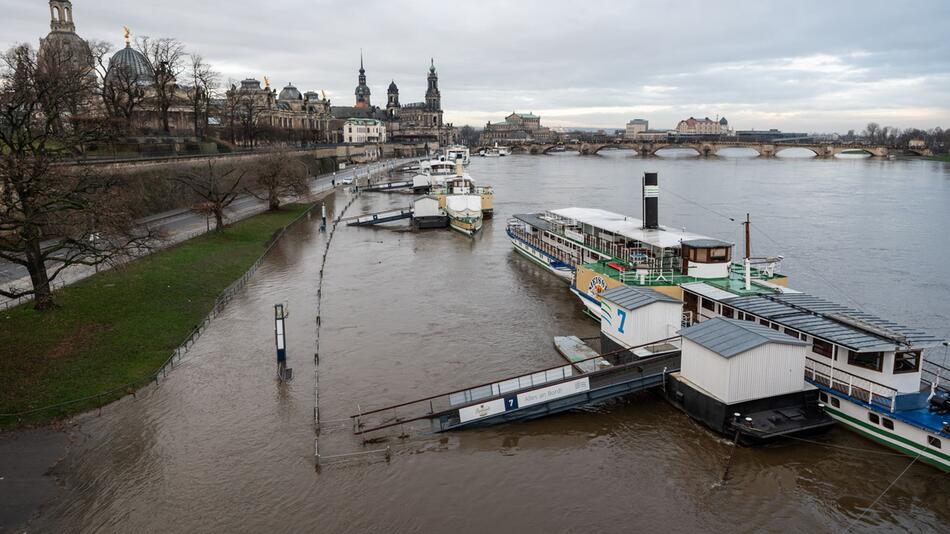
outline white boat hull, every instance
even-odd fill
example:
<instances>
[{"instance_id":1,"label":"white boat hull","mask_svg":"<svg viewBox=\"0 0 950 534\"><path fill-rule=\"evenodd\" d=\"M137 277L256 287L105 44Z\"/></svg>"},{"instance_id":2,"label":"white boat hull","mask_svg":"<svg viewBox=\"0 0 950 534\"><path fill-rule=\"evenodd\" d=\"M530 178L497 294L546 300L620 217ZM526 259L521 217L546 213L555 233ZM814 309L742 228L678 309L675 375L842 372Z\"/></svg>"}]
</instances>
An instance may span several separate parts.
<instances>
[{"instance_id":1,"label":"white boat hull","mask_svg":"<svg viewBox=\"0 0 950 534\"><path fill-rule=\"evenodd\" d=\"M596 320L600 322L601 312L601 304L597 299L582 291L573 286L572 285L571 290L581 301L589 315Z\"/></svg>"},{"instance_id":2,"label":"white boat hull","mask_svg":"<svg viewBox=\"0 0 950 534\"><path fill-rule=\"evenodd\" d=\"M537 250L516 237L508 236L516 251L550 272L567 281L572 280L574 271L571 268L559 265L555 266L556 260Z\"/></svg>"},{"instance_id":3,"label":"white boat hull","mask_svg":"<svg viewBox=\"0 0 950 534\"><path fill-rule=\"evenodd\" d=\"M825 407L825 411L839 423L871 440L912 457L919 457L919 461L928 463L944 471L950 472L950 458L947 450L950 440L915 426L906 423L896 418L889 418L884 414L849 400L846 396L841 396L826 388L821 388L831 399L839 401L835 407L833 402ZM887 418L893 421L893 430L886 428L880 424L874 424L869 421L868 413L874 413L881 419ZM928 436L932 436L941 441L944 448L938 449L928 444Z\"/></svg>"}]
</instances>

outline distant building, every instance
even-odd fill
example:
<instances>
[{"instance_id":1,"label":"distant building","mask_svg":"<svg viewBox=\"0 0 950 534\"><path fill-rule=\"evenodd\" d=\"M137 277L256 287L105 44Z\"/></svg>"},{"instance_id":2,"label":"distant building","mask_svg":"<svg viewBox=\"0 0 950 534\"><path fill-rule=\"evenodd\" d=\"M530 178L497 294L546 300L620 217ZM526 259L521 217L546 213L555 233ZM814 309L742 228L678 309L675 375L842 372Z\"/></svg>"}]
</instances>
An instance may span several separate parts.
<instances>
[{"instance_id":1,"label":"distant building","mask_svg":"<svg viewBox=\"0 0 950 534\"><path fill-rule=\"evenodd\" d=\"M344 123L343 130L343 137L344 143L352 144L353 143L363 144L368 143L386 143L386 126L382 121L375 119L370 119L350 118Z\"/></svg>"},{"instance_id":2,"label":"distant building","mask_svg":"<svg viewBox=\"0 0 950 534\"><path fill-rule=\"evenodd\" d=\"M908 147L912 149L922 149L927 148L927 144L925 140L920 138L916 138L908 141Z\"/></svg>"},{"instance_id":3,"label":"distant building","mask_svg":"<svg viewBox=\"0 0 950 534\"><path fill-rule=\"evenodd\" d=\"M479 141L481 145L493 145L494 143L533 142L549 143L557 140L557 135L548 128L540 125L540 117L531 113L518 113L514 112L505 118L505 122L493 124L489 122L483 131Z\"/></svg>"},{"instance_id":4,"label":"distant building","mask_svg":"<svg viewBox=\"0 0 950 534\"><path fill-rule=\"evenodd\" d=\"M633 119L627 123L624 135L624 139L638 139L639 135L649 130L649 121L644 119Z\"/></svg>"},{"instance_id":5,"label":"distant building","mask_svg":"<svg viewBox=\"0 0 950 534\"><path fill-rule=\"evenodd\" d=\"M676 128L677 133L685 135L720 135L729 133L728 121L724 117L717 121L708 118L698 119L691 117L679 122Z\"/></svg>"}]
</instances>

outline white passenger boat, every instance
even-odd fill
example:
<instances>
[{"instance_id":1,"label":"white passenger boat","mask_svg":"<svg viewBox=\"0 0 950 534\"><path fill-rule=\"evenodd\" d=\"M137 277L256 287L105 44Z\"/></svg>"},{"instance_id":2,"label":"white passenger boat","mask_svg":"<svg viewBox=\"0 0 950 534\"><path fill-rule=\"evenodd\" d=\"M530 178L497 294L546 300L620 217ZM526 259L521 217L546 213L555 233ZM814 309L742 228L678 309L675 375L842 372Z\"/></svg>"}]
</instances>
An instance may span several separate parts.
<instances>
[{"instance_id":1,"label":"white passenger boat","mask_svg":"<svg viewBox=\"0 0 950 534\"><path fill-rule=\"evenodd\" d=\"M468 166L471 162L470 151L467 147L460 145L453 145L445 148L445 159L450 162L454 162L461 159L464 166Z\"/></svg>"}]
</instances>

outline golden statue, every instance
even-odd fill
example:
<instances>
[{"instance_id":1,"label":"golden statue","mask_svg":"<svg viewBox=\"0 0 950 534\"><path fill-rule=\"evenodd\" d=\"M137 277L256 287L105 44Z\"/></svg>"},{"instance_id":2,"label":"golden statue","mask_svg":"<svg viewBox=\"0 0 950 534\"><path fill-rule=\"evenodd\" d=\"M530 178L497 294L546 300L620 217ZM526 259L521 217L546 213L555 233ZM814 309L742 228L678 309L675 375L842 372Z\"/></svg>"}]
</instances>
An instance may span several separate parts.
<instances>
[{"instance_id":1,"label":"golden statue","mask_svg":"<svg viewBox=\"0 0 950 534\"><path fill-rule=\"evenodd\" d=\"M321 90L321 92L322 100L326 101L327 100L326 95L324 90Z\"/></svg>"},{"instance_id":2,"label":"golden statue","mask_svg":"<svg viewBox=\"0 0 950 534\"><path fill-rule=\"evenodd\" d=\"M270 89L270 82L268 77L266 76L264 76L265 89Z\"/></svg>"},{"instance_id":3,"label":"golden statue","mask_svg":"<svg viewBox=\"0 0 950 534\"><path fill-rule=\"evenodd\" d=\"M124 26L124 36L126 44L129 45L130 41L131 31L127 26Z\"/></svg>"}]
</instances>

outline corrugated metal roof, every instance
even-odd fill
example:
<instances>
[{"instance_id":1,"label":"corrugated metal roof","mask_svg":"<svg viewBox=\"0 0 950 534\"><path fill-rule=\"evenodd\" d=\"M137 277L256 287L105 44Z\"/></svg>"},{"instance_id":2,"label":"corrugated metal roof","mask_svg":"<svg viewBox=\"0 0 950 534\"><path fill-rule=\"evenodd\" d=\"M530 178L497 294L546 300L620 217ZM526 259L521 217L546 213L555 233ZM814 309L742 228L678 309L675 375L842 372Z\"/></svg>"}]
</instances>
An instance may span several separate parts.
<instances>
[{"instance_id":1,"label":"corrugated metal roof","mask_svg":"<svg viewBox=\"0 0 950 534\"><path fill-rule=\"evenodd\" d=\"M805 346L805 342L765 326L750 322L718 317L695 324L680 331L680 335L726 358L730 358L767 343L776 343Z\"/></svg>"},{"instance_id":2,"label":"corrugated metal roof","mask_svg":"<svg viewBox=\"0 0 950 534\"><path fill-rule=\"evenodd\" d=\"M734 298L736 295L727 291L718 288L705 283L706 282L691 282L680 285L682 288L690 291L704 297L719 301L723 301L727 299Z\"/></svg>"},{"instance_id":3,"label":"corrugated metal roof","mask_svg":"<svg viewBox=\"0 0 950 534\"><path fill-rule=\"evenodd\" d=\"M629 310L634 310L653 303L660 302L665 302L681 305L681 301L652 289L643 287L620 286L600 293L600 297Z\"/></svg>"},{"instance_id":4,"label":"corrugated metal roof","mask_svg":"<svg viewBox=\"0 0 950 534\"><path fill-rule=\"evenodd\" d=\"M721 301L732 307L856 351L883 350L893 350L899 343L894 337L906 339L907 344L921 348L937 344L942 341L922 331L914 329L804 293L788 294L758 295L725 299Z\"/></svg>"},{"instance_id":5,"label":"corrugated metal roof","mask_svg":"<svg viewBox=\"0 0 950 534\"><path fill-rule=\"evenodd\" d=\"M711 238L704 238L702 239L694 239L681 241L683 245L698 248L732 247L734 244L722 240Z\"/></svg>"},{"instance_id":6,"label":"corrugated metal roof","mask_svg":"<svg viewBox=\"0 0 950 534\"><path fill-rule=\"evenodd\" d=\"M550 231L550 223L547 221L540 218L538 213L532 213L530 214L515 214L513 217L529 225L544 231Z\"/></svg>"}]
</instances>

